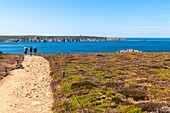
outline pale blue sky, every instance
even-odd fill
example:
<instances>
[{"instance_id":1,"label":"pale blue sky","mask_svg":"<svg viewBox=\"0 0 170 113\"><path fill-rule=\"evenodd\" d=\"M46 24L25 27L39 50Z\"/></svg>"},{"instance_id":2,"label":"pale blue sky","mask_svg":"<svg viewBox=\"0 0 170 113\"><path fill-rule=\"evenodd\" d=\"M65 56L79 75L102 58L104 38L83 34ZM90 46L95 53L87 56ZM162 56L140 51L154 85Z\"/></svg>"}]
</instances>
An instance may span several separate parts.
<instances>
[{"instance_id":1,"label":"pale blue sky","mask_svg":"<svg viewBox=\"0 0 170 113\"><path fill-rule=\"evenodd\" d=\"M170 0L0 0L0 35L94 35L98 36L121 37L170 37Z\"/></svg>"}]
</instances>

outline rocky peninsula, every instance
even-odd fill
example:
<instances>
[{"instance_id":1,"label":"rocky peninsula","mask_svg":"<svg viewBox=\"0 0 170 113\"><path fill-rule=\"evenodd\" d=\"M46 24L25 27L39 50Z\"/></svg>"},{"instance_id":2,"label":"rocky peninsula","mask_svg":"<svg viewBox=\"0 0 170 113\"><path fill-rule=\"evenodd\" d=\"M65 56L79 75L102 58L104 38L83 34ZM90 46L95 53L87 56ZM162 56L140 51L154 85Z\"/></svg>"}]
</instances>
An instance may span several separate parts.
<instances>
[{"instance_id":1,"label":"rocky peninsula","mask_svg":"<svg viewBox=\"0 0 170 113\"><path fill-rule=\"evenodd\" d=\"M88 36L0 36L0 42L84 42L99 41L125 41L125 39L123 38L116 38L104 37Z\"/></svg>"}]
</instances>

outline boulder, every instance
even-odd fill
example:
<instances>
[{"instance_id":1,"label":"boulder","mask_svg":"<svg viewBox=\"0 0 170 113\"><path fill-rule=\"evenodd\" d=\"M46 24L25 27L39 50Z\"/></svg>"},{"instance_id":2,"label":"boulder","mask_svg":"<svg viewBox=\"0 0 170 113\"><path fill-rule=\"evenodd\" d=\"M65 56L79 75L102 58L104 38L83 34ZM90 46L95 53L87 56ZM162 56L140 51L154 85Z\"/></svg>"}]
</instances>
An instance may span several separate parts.
<instances>
[{"instance_id":1,"label":"boulder","mask_svg":"<svg viewBox=\"0 0 170 113\"><path fill-rule=\"evenodd\" d=\"M0 50L0 54L3 54L2 50L1 52Z\"/></svg>"},{"instance_id":2,"label":"boulder","mask_svg":"<svg viewBox=\"0 0 170 113\"><path fill-rule=\"evenodd\" d=\"M159 113L170 113L170 107L166 106L164 106L159 109Z\"/></svg>"}]
</instances>

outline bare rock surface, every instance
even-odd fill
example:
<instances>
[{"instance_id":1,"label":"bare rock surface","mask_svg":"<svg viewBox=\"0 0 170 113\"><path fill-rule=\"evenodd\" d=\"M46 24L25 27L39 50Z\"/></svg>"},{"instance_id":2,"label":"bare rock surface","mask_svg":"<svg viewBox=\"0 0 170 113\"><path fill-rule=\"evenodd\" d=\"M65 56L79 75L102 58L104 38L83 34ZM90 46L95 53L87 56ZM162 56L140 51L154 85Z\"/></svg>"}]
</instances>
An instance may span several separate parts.
<instances>
[{"instance_id":1,"label":"bare rock surface","mask_svg":"<svg viewBox=\"0 0 170 113\"><path fill-rule=\"evenodd\" d=\"M0 113L52 113L52 108L53 98L50 86L50 83L51 79L49 75L50 75L50 71L49 62L45 59L43 57L37 56L30 56L26 55L22 64L24 68L25 69L19 69L13 70L9 76L5 77L3 81L1 81L0 88Z\"/></svg>"},{"instance_id":2,"label":"bare rock surface","mask_svg":"<svg viewBox=\"0 0 170 113\"><path fill-rule=\"evenodd\" d=\"M170 107L166 106L163 106L159 111L159 113L170 113Z\"/></svg>"},{"instance_id":3,"label":"bare rock surface","mask_svg":"<svg viewBox=\"0 0 170 113\"><path fill-rule=\"evenodd\" d=\"M142 53L142 51L135 50L131 49L126 49L128 50L121 50L116 53Z\"/></svg>"}]
</instances>

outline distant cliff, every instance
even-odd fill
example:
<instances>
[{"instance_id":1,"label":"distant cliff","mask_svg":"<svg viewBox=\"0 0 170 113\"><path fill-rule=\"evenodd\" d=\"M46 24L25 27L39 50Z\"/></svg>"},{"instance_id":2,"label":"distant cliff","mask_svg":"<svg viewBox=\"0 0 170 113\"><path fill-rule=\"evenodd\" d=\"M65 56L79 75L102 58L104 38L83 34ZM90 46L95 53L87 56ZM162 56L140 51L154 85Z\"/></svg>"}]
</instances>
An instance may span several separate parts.
<instances>
[{"instance_id":1,"label":"distant cliff","mask_svg":"<svg viewBox=\"0 0 170 113\"><path fill-rule=\"evenodd\" d=\"M123 38L115 38L103 37L87 36L0 36L0 42L85 42L89 41L87 42L92 41L125 41L125 39Z\"/></svg>"}]
</instances>

